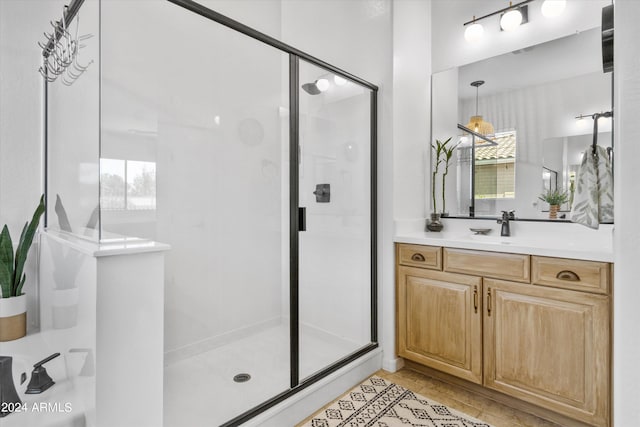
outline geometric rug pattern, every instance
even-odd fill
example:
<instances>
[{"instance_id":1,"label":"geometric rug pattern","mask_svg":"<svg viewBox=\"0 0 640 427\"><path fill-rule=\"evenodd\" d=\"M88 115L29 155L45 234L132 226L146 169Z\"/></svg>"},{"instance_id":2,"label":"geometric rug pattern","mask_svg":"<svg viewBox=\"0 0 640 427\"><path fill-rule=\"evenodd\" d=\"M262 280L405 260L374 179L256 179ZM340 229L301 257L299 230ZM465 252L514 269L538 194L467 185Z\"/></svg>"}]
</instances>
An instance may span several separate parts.
<instances>
[{"instance_id":1,"label":"geometric rug pattern","mask_svg":"<svg viewBox=\"0 0 640 427\"><path fill-rule=\"evenodd\" d=\"M388 382L378 376L372 376L346 394L327 408L314 415L312 419L303 425L303 427L492 427L491 425L468 416L430 399L424 397L396 384Z\"/></svg>"}]
</instances>

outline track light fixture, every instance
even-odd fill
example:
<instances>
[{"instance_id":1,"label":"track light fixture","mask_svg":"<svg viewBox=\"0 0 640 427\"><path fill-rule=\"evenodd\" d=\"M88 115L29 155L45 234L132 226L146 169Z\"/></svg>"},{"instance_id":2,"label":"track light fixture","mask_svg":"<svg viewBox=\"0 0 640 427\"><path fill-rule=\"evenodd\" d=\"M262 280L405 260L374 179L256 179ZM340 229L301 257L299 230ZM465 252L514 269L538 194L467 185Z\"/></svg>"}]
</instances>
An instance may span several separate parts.
<instances>
[{"instance_id":1,"label":"track light fixture","mask_svg":"<svg viewBox=\"0 0 640 427\"><path fill-rule=\"evenodd\" d=\"M528 22L528 4L535 0L526 0L515 4L509 1L509 7L505 8L477 18L474 15L472 20L463 24L466 28L464 34L465 39L469 42L475 42L483 37L484 32L484 28L478 21L500 14L500 29L506 32L516 30L519 26ZM544 0L541 7L542 15L548 18L553 18L559 16L564 10L566 6L566 0Z\"/></svg>"}]
</instances>

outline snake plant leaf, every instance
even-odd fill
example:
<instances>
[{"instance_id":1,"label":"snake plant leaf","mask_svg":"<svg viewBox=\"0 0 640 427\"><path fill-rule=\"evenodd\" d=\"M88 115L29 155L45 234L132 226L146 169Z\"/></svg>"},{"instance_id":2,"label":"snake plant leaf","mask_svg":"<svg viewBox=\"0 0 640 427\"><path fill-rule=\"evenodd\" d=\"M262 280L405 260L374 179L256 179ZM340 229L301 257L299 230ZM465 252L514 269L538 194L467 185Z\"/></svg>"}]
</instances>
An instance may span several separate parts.
<instances>
[{"instance_id":1,"label":"snake plant leaf","mask_svg":"<svg viewBox=\"0 0 640 427\"><path fill-rule=\"evenodd\" d=\"M15 266L12 291L15 293L21 285L21 281L23 280L23 272L29 249L30 249L41 216L44 212L45 208L43 195L40 200L39 204L34 213L31 222L27 224L25 224L16 253L15 260ZM20 294L15 294L11 296L17 296Z\"/></svg>"},{"instance_id":2,"label":"snake plant leaf","mask_svg":"<svg viewBox=\"0 0 640 427\"><path fill-rule=\"evenodd\" d=\"M19 247L18 245L18 249L16 251L16 259L14 259L14 269L12 273L12 279L11 296L15 296L19 295L15 293L17 288L18 283L15 279L16 275L15 266L16 263L17 265L17 255ZM28 226L28 222L26 222L22 230L19 241L20 242L24 240L27 232Z\"/></svg>"},{"instance_id":3,"label":"snake plant leaf","mask_svg":"<svg viewBox=\"0 0 640 427\"><path fill-rule=\"evenodd\" d=\"M26 280L26 274L23 274L22 278L19 283L16 289L15 296L20 296L22 293L22 289L24 284Z\"/></svg>"},{"instance_id":4,"label":"snake plant leaf","mask_svg":"<svg viewBox=\"0 0 640 427\"><path fill-rule=\"evenodd\" d=\"M0 235L0 290L3 298L7 298L11 297L13 273L13 246L8 228L5 224Z\"/></svg>"}]
</instances>

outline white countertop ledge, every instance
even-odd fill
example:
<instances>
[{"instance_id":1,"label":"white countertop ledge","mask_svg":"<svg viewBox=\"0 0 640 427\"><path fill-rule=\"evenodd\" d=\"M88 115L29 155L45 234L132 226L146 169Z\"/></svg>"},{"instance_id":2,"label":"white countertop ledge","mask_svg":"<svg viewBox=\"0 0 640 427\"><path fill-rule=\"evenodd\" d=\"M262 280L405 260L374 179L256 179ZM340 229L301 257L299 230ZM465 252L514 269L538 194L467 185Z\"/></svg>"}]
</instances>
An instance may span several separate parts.
<instances>
[{"instance_id":1,"label":"white countertop ledge","mask_svg":"<svg viewBox=\"0 0 640 427\"><path fill-rule=\"evenodd\" d=\"M561 239L557 238L511 237L502 237L498 235L475 235L470 232L466 233L430 232L407 231L395 234L394 241L400 243L437 246L497 252L525 254L596 261L613 262L614 258L612 246L600 244L603 242L590 239L578 238L569 238Z\"/></svg>"},{"instance_id":2,"label":"white countertop ledge","mask_svg":"<svg viewBox=\"0 0 640 427\"><path fill-rule=\"evenodd\" d=\"M145 253L167 251L171 249L170 245L149 240L132 237L121 236L110 238L109 241L98 242L85 238L79 237L70 233L47 230L42 234L54 240L69 246L85 254L95 257L99 257Z\"/></svg>"}]
</instances>

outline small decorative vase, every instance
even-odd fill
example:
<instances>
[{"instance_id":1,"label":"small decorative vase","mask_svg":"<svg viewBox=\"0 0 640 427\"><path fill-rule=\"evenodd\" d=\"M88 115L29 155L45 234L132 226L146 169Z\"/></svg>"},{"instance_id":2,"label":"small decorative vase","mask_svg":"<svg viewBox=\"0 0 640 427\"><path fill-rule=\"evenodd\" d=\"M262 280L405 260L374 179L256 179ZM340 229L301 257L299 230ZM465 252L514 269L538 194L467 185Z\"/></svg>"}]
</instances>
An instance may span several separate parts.
<instances>
[{"instance_id":1,"label":"small decorative vase","mask_svg":"<svg viewBox=\"0 0 640 427\"><path fill-rule=\"evenodd\" d=\"M26 315L27 303L26 294L19 295L21 296L6 298L0 298L0 342L11 341L26 336Z\"/></svg>"},{"instance_id":2,"label":"small decorative vase","mask_svg":"<svg viewBox=\"0 0 640 427\"><path fill-rule=\"evenodd\" d=\"M431 213L430 217L431 221L426 226L429 231L436 232L440 232L443 228L443 224L440 220L440 214L436 213Z\"/></svg>"},{"instance_id":3,"label":"small decorative vase","mask_svg":"<svg viewBox=\"0 0 640 427\"><path fill-rule=\"evenodd\" d=\"M557 214L559 210L559 205L550 205L549 210L549 219L557 219Z\"/></svg>"}]
</instances>

